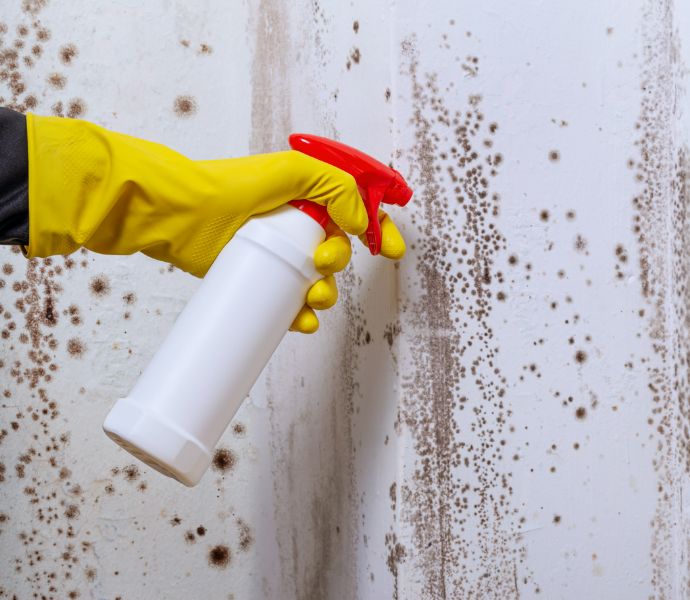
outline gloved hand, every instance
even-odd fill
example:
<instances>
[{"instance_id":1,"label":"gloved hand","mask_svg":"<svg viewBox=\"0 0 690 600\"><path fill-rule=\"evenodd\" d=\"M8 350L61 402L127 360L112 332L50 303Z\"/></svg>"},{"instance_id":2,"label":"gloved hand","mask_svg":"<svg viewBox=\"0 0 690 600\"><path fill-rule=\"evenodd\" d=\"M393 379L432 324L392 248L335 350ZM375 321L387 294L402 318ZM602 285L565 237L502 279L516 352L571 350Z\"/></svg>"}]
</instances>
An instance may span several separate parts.
<instances>
[{"instance_id":1,"label":"gloved hand","mask_svg":"<svg viewBox=\"0 0 690 600\"><path fill-rule=\"evenodd\" d=\"M325 276L310 288L304 306L290 328L308 334L319 328L314 309L330 308L337 301L337 289L333 275L348 264L352 250L346 233L362 235L367 226L367 214L352 175L294 150L225 160L193 161L164 146L107 130L85 121L28 114L27 121L29 168L29 245L23 250L28 258L70 253L81 247L105 254L129 254L139 251L155 259L168 262L198 277L203 277L222 248L249 217L270 211L294 199L307 199L326 206L334 225L329 229L326 240L315 250L315 266ZM399 231L387 215L381 211L382 255L396 260L402 257L406 248Z\"/></svg>"}]
</instances>

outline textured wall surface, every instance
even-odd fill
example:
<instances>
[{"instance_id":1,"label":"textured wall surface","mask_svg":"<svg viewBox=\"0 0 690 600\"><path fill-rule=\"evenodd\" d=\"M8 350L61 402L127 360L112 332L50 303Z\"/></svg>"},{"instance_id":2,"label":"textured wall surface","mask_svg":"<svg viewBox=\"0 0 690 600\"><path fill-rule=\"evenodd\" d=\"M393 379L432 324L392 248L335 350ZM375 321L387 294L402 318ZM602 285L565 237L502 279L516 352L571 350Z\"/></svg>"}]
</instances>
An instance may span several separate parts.
<instances>
[{"instance_id":1,"label":"textured wall surface","mask_svg":"<svg viewBox=\"0 0 690 600\"><path fill-rule=\"evenodd\" d=\"M690 3L679 0L624 0L542 2L250 0L150 1L4 0L0 19L0 103L25 111L85 118L111 128L164 143L198 159L283 149L292 130L334 136L396 165L417 192L406 209L393 212L409 243L409 253L399 265L372 258L361 247L339 281L342 297L315 337L288 335L222 440L214 465L197 488L187 489L138 463L106 438L100 424L115 399L127 393L199 281L144 257L109 257L85 253L28 262L13 248L0 249L0 598L187 599L410 599L520 598L673 599L690 595L690 520L686 506L690 461L690 267L690 127L688 86Z\"/></svg>"}]
</instances>

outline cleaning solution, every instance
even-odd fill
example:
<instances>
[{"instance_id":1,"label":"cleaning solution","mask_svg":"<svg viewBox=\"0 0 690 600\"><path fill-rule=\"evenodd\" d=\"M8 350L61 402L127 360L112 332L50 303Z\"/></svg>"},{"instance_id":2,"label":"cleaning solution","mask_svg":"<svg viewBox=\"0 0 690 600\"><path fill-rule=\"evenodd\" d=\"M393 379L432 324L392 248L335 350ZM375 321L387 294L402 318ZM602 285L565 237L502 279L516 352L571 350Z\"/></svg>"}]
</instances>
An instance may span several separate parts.
<instances>
[{"instance_id":1,"label":"cleaning solution","mask_svg":"<svg viewBox=\"0 0 690 600\"><path fill-rule=\"evenodd\" d=\"M196 292L178 317L171 331L127 397L118 400L102 425L106 434L126 450L150 466L188 486L196 485L211 463L214 448L303 305L308 290L321 276L314 267L313 258L316 248L325 238L325 228L329 221L326 208L310 201L296 200L273 211L248 220L218 255ZM369 217L366 235L371 254L378 254L382 243L378 213L380 202L405 206L413 194L399 173L355 149L328 139L310 135L292 134L289 139L292 148L346 171L355 178Z\"/></svg>"}]
</instances>

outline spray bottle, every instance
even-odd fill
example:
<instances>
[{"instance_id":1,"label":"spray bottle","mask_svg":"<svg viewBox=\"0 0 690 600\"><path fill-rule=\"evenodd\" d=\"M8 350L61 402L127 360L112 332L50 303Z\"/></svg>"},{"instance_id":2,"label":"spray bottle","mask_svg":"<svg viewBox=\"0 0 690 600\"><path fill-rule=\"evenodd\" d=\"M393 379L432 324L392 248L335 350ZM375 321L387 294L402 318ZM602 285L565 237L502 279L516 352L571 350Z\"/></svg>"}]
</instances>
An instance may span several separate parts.
<instances>
[{"instance_id":1,"label":"spray bottle","mask_svg":"<svg viewBox=\"0 0 690 600\"><path fill-rule=\"evenodd\" d=\"M329 218L325 207L306 200L296 200L271 212L251 218L242 226L219 254L197 290L178 317L172 329L128 396L117 401L102 426L107 435L126 450L150 466L188 486L196 485L211 463L214 448L303 305L307 291L320 277L313 264L314 250L324 239ZM371 254L378 254L381 246L381 232L378 216L380 202L404 206L413 194L399 173L355 149L328 139L310 135L294 134L288 139L292 148L350 173L356 181L369 218L366 236Z\"/></svg>"}]
</instances>

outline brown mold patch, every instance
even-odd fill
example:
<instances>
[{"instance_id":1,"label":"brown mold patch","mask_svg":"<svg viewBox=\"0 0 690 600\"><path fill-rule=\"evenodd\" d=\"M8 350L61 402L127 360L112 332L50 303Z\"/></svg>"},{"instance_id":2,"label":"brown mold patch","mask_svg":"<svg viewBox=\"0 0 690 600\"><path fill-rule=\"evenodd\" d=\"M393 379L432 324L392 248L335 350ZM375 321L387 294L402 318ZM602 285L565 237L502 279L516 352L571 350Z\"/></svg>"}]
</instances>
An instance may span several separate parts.
<instances>
[{"instance_id":1,"label":"brown mold patch","mask_svg":"<svg viewBox=\"0 0 690 600\"><path fill-rule=\"evenodd\" d=\"M553 150L549 151L548 157L551 162L558 162L560 159L560 152L557 150Z\"/></svg>"},{"instance_id":2,"label":"brown mold patch","mask_svg":"<svg viewBox=\"0 0 690 600\"><path fill-rule=\"evenodd\" d=\"M131 464L126 466L122 469L122 473L127 481L136 481L140 476L140 471L138 466L134 464Z\"/></svg>"},{"instance_id":3,"label":"brown mold patch","mask_svg":"<svg viewBox=\"0 0 690 600\"><path fill-rule=\"evenodd\" d=\"M224 474L231 471L234 467L236 463L236 455L230 450L226 448L220 448L215 451L211 465L214 470Z\"/></svg>"},{"instance_id":4,"label":"brown mold patch","mask_svg":"<svg viewBox=\"0 0 690 600\"><path fill-rule=\"evenodd\" d=\"M176 115L183 118L190 117L196 114L198 109L197 101L193 96L187 95L183 95L176 97L173 106L173 110Z\"/></svg>"},{"instance_id":5,"label":"brown mold patch","mask_svg":"<svg viewBox=\"0 0 690 600\"><path fill-rule=\"evenodd\" d=\"M78 338L70 338L67 343L67 349L68 353L71 357L78 358L82 358L86 350L85 344Z\"/></svg>"},{"instance_id":6,"label":"brown mold patch","mask_svg":"<svg viewBox=\"0 0 690 600\"><path fill-rule=\"evenodd\" d=\"M103 297L109 294L111 290L111 286L109 278L105 275L101 274L92 278L89 284L89 288L92 295L96 297Z\"/></svg>"},{"instance_id":7,"label":"brown mold patch","mask_svg":"<svg viewBox=\"0 0 690 600\"><path fill-rule=\"evenodd\" d=\"M57 90L61 90L64 89L67 83L67 78L63 75L59 73L51 73L47 79L48 84L53 88Z\"/></svg>"},{"instance_id":8,"label":"brown mold patch","mask_svg":"<svg viewBox=\"0 0 690 600\"><path fill-rule=\"evenodd\" d=\"M238 541L238 545L241 551L246 552L250 549L254 542L254 539L251 528L249 526L244 520L238 518L236 521L238 528L239 537Z\"/></svg>"},{"instance_id":9,"label":"brown mold patch","mask_svg":"<svg viewBox=\"0 0 690 600\"><path fill-rule=\"evenodd\" d=\"M76 58L78 54L78 50L74 44L67 44L62 46L59 50L59 56L61 61L66 65L71 65Z\"/></svg>"},{"instance_id":10,"label":"brown mold patch","mask_svg":"<svg viewBox=\"0 0 690 600\"><path fill-rule=\"evenodd\" d=\"M231 552L229 547L225 545L216 545L209 550L208 555L208 564L214 568L225 569L229 564L231 560Z\"/></svg>"},{"instance_id":11,"label":"brown mold patch","mask_svg":"<svg viewBox=\"0 0 690 600\"><path fill-rule=\"evenodd\" d=\"M69 118L79 118L83 116L86 112L86 104L84 100L77 98L69 101L67 105L67 111L66 116Z\"/></svg>"}]
</instances>

